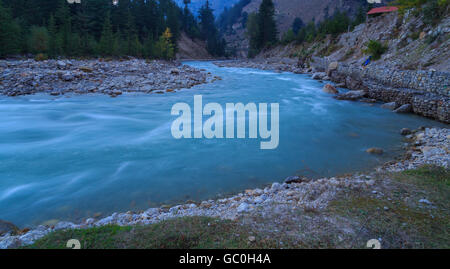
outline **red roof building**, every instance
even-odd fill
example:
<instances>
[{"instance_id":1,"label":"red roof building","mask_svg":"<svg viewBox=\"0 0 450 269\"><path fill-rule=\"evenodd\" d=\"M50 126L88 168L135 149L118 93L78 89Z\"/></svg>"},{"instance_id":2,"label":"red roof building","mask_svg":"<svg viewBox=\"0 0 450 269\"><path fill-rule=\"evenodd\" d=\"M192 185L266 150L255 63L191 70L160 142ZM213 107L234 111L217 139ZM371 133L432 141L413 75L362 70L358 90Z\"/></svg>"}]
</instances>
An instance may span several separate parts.
<instances>
[{"instance_id":1,"label":"red roof building","mask_svg":"<svg viewBox=\"0 0 450 269\"><path fill-rule=\"evenodd\" d=\"M396 7L390 6L386 6L384 7L374 8L370 10L367 14L370 15L384 13L394 12L398 10L398 8Z\"/></svg>"}]
</instances>

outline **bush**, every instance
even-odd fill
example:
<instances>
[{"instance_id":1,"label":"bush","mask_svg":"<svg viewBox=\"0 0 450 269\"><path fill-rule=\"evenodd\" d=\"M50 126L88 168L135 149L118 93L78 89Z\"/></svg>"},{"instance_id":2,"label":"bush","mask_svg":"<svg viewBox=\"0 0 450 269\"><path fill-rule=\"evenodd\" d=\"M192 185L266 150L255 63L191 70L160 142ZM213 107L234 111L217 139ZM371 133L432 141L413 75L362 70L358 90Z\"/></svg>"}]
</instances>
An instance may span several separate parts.
<instances>
[{"instance_id":1,"label":"bush","mask_svg":"<svg viewBox=\"0 0 450 269\"><path fill-rule=\"evenodd\" d=\"M46 54L40 53L36 55L35 58L36 61L44 61L48 59L48 56Z\"/></svg>"},{"instance_id":2,"label":"bush","mask_svg":"<svg viewBox=\"0 0 450 269\"><path fill-rule=\"evenodd\" d=\"M382 56L388 49L388 47L387 46L382 44L379 42L374 40L370 40L367 46L367 48L364 52L367 54L371 55L373 58L373 60L377 60L381 58L381 54Z\"/></svg>"}]
</instances>

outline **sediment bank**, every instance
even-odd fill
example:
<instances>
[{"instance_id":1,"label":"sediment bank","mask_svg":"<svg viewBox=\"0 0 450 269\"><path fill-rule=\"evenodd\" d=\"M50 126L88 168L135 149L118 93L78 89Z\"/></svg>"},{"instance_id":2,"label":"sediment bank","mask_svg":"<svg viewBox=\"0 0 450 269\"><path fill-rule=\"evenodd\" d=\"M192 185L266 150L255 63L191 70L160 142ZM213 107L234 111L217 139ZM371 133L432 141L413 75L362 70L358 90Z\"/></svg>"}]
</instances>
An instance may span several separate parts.
<instances>
[{"instance_id":1,"label":"sediment bank","mask_svg":"<svg viewBox=\"0 0 450 269\"><path fill-rule=\"evenodd\" d=\"M96 93L105 94L115 97L127 92L150 93L161 93L170 92L184 88L190 88L197 85L211 82L218 78L204 71L175 62L159 61L149 61L137 59L120 61L116 60L53 60L37 61L31 59L27 60L0 60L0 94L10 96L28 95L39 93L44 93L56 96L67 94L83 94Z\"/></svg>"}]
</instances>

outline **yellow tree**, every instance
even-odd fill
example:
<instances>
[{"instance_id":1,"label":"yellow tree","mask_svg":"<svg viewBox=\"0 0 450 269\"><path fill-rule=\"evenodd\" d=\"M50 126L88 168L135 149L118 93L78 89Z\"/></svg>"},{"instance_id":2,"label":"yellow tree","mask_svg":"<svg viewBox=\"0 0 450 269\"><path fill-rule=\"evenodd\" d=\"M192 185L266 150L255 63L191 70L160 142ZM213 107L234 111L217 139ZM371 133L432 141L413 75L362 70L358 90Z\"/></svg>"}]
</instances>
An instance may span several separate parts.
<instances>
[{"instance_id":1,"label":"yellow tree","mask_svg":"<svg viewBox=\"0 0 450 269\"><path fill-rule=\"evenodd\" d=\"M172 41L172 34L170 30L170 28L166 28L165 32L162 34L158 41L156 45L156 56L160 58L167 59L165 60L173 59L175 55L175 50L174 45Z\"/></svg>"}]
</instances>

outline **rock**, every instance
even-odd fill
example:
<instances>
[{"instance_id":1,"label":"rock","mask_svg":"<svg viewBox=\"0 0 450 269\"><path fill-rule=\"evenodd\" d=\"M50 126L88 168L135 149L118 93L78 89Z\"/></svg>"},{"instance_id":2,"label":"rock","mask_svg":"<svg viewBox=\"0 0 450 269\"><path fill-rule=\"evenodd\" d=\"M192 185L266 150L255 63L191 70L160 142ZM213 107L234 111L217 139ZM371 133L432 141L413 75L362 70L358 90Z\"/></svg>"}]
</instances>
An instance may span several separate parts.
<instances>
[{"instance_id":1,"label":"rock","mask_svg":"<svg viewBox=\"0 0 450 269\"><path fill-rule=\"evenodd\" d=\"M254 236L249 236L248 239L248 241L252 243L256 241L256 237Z\"/></svg>"},{"instance_id":2,"label":"rock","mask_svg":"<svg viewBox=\"0 0 450 269\"><path fill-rule=\"evenodd\" d=\"M339 88L345 88L346 86L345 82L341 83L336 84L336 87Z\"/></svg>"},{"instance_id":3,"label":"rock","mask_svg":"<svg viewBox=\"0 0 450 269\"><path fill-rule=\"evenodd\" d=\"M425 38L426 34L426 32L421 32L419 36L419 39L422 40Z\"/></svg>"},{"instance_id":4,"label":"rock","mask_svg":"<svg viewBox=\"0 0 450 269\"><path fill-rule=\"evenodd\" d=\"M83 67L85 66L81 67L80 66L79 70L84 72L87 73L92 73L93 71L93 69L88 67Z\"/></svg>"},{"instance_id":5,"label":"rock","mask_svg":"<svg viewBox=\"0 0 450 269\"><path fill-rule=\"evenodd\" d=\"M362 91L349 91L345 93L342 93L334 97L337 99L340 100L349 100L354 101L363 98L366 94L365 92L361 90Z\"/></svg>"},{"instance_id":6,"label":"rock","mask_svg":"<svg viewBox=\"0 0 450 269\"><path fill-rule=\"evenodd\" d=\"M309 180L305 178L302 178L298 176L293 176L286 178L284 182L284 183L288 184L299 183L305 182L309 182Z\"/></svg>"},{"instance_id":7,"label":"rock","mask_svg":"<svg viewBox=\"0 0 450 269\"><path fill-rule=\"evenodd\" d=\"M170 70L170 74L179 75L180 74L180 70L176 68L173 68L175 69Z\"/></svg>"},{"instance_id":8,"label":"rock","mask_svg":"<svg viewBox=\"0 0 450 269\"><path fill-rule=\"evenodd\" d=\"M386 103L381 106L382 108L391 109L389 110L394 110L398 107L396 102L389 102L391 103Z\"/></svg>"},{"instance_id":9,"label":"rock","mask_svg":"<svg viewBox=\"0 0 450 269\"><path fill-rule=\"evenodd\" d=\"M334 94L340 93L339 92L334 86L330 84L326 84L323 88L323 91L327 93Z\"/></svg>"},{"instance_id":10,"label":"rock","mask_svg":"<svg viewBox=\"0 0 450 269\"><path fill-rule=\"evenodd\" d=\"M70 222L60 222L55 225L54 230L63 230L75 228L75 224L74 224Z\"/></svg>"},{"instance_id":11,"label":"rock","mask_svg":"<svg viewBox=\"0 0 450 269\"><path fill-rule=\"evenodd\" d=\"M420 198L419 203L427 204L428 205L432 205L432 204L429 200L425 199L421 199Z\"/></svg>"},{"instance_id":12,"label":"rock","mask_svg":"<svg viewBox=\"0 0 450 269\"><path fill-rule=\"evenodd\" d=\"M237 211L239 213L247 212L249 209L249 205L246 203L242 203L238 206Z\"/></svg>"},{"instance_id":13,"label":"rock","mask_svg":"<svg viewBox=\"0 0 450 269\"><path fill-rule=\"evenodd\" d=\"M314 73L312 76L312 79L317 80L322 80L326 75L326 73L322 72L316 72L318 73Z\"/></svg>"},{"instance_id":14,"label":"rock","mask_svg":"<svg viewBox=\"0 0 450 269\"><path fill-rule=\"evenodd\" d=\"M17 234L15 233L19 232L19 228L13 224L13 223L1 220L0 221L0 236L4 234L10 233L11 234Z\"/></svg>"},{"instance_id":15,"label":"rock","mask_svg":"<svg viewBox=\"0 0 450 269\"><path fill-rule=\"evenodd\" d=\"M401 131L401 135L404 136L406 136L412 134L412 131L411 130L407 128L403 128Z\"/></svg>"},{"instance_id":16,"label":"rock","mask_svg":"<svg viewBox=\"0 0 450 269\"><path fill-rule=\"evenodd\" d=\"M67 65L64 61L58 61L57 64L58 69L65 69Z\"/></svg>"},{"instance_id":17,"label":"rock","mask_svg":"<svg viewBox=\"0 0 450 269\"><path fill-rule=\"evenodd\" d=\"M273 183L271 188L272 188L273 191L277 191L282 189L281 184L280 184L276 182L274 183Z\"/></svg>"},{"instance_id":18,"label":"rock","mask_svg":"<svg viewBox=\"0 0 450 269\"><path fill-rule=\"evenodd\" d=\"M336 70L338 67L339 63L337 61L335 62L331 62L328 67L328 72L330 72Z\"/></svg>"},{"instance_id":19,"label":"rock","mask_svg":"<svg viewBox=\"0 0 450 269\"><path fill-rule=\"evenodd\" d=\"M370 154L380 155L384 153L383 149L377 148L370 148L365 151Z\"/></svg>"},{"instance_id":20,"label":"rock","mask_svg":"<svg viewBox=\"0 0 450 269\"><path fill-rule=\"evenodd\" d=\"M394 110L395 113L408 113L412 112L412 105L408 104L405 104Z\"/></svg>"}]
</instances>

